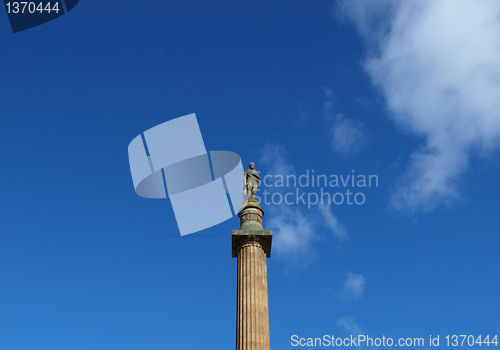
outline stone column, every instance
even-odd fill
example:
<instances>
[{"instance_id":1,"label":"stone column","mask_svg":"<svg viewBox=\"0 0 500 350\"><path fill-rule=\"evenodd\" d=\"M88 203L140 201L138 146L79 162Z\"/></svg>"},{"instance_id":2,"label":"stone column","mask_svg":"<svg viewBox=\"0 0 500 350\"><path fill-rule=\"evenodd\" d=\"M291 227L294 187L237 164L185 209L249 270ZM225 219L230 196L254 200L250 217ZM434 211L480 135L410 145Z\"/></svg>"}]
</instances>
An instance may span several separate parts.
<instances>
[{"instance_id":1,"label":"stone column","mask_svg":"<svg viewBox=\"0 0 500 350\"><path fill-rule=\"evenodd\" d=\"M262 220L264 212L257 200L249 200L239 212L240 222L240 229L232 231L232 256L238 258L237 277L237 325L236 350L270 350L269 329L268 296L267 283L267 270L266 257L270 257L272 238L272 231L262 229Z\"/></svg>"}]
</instances>

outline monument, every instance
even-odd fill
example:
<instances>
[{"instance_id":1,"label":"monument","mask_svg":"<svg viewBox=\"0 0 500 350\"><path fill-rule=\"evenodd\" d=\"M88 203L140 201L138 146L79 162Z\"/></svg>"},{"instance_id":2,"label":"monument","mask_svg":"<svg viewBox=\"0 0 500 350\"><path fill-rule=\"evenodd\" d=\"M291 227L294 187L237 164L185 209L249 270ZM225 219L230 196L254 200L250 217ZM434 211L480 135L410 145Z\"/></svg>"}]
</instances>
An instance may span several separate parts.
<instances>
[{"instance_id":1,"label":"monument","mask_svg":"<svg viewBox=\"0 0 500 350\"><path fill-rule=\"evenodd\" d=\"M259 176L254 167L253 161L244 174L243 184L244 198L243 205L238 213L240 220L240 230L232 230L232 257L237 257L237 313L236 350L270 350L267 271L266 258L270 258L272 238L272 231L263 229L262 222L264 212L256 198Z\"/></svg>"}]
</instances>

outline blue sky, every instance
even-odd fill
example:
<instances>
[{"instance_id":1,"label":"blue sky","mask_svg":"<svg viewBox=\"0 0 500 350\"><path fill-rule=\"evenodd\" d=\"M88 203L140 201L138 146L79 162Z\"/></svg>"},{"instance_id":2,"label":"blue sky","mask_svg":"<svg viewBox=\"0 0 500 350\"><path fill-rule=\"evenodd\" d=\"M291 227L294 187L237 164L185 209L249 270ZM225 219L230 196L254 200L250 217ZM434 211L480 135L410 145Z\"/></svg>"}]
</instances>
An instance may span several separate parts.
<instances>
[{"instance_id":1,"label":"blue sky","mask_svg":"<svg viewBox=\"0 0 500 350\"><path fill-rule=\"evenodd\" d=\"M274 230L272 258L268 259L268 273L271 349L291 349L291 337L347 336L357 334L391 338L440 336L442 348L447 334L500 335L499 227L500 119L500 4L496 1L352 1L211 2L185 1L98 3L82 1L68 14L35 28L12 35L6 14L0 15L2 129L0 160L2 167L0 258L0 349L231 349L235 346L236 260L231 257L230 233L240 225L237 217L198 233L180 237L169 200L145 199L135 195L127 157L127 144L143 131L171 119L196 112L206 149L238 152L245 166L253 160L262 176L317 174L334 175L377 175L379 185L368 188L323 188L329 193L362 192L366 200L362 205L265 205L264 228ZM297 187L279 188L265 188L272 193L296 193ZM320 193L317 188L298 188L309 193Z\"/></svg>"}]
</instances>

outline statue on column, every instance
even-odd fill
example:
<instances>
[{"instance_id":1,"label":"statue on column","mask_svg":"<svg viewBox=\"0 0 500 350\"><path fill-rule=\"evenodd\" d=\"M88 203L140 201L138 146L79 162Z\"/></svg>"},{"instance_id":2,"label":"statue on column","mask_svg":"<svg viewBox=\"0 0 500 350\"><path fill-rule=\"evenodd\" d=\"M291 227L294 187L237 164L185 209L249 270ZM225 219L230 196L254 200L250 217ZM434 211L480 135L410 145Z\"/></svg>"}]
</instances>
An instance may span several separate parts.
<instances>
[{"instance_id":1,"label":"statue on column","mask_svg":"<svg viewBox=\"0 0 500 350\"><path fill-rule=\"evenodd\" d=\"M255 168L254 162L250 162L249 167L244 174L243 182L244 186L243 185L244 202L251 200L255 200L258 186L258 180L260 180L260 176L254 168Z\"/></svg>"}]
</instances>

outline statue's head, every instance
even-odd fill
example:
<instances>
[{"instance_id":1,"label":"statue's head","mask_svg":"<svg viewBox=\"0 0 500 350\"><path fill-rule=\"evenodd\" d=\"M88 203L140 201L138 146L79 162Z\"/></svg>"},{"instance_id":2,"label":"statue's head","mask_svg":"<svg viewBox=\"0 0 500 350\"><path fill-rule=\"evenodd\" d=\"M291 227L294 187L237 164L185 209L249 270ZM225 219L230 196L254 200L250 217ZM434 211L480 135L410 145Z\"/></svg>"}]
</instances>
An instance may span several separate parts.
<instances>
[{"instance_id":1,"label":"statue's head","mask_svg":"<svg viewBox=\"0 0 500 350\"><path fill-rule=\"evenodd\" d=\"M254 169L255 166L253 162L250 162L249 167L250 169Z\"/></svg>"}]
</instances>

